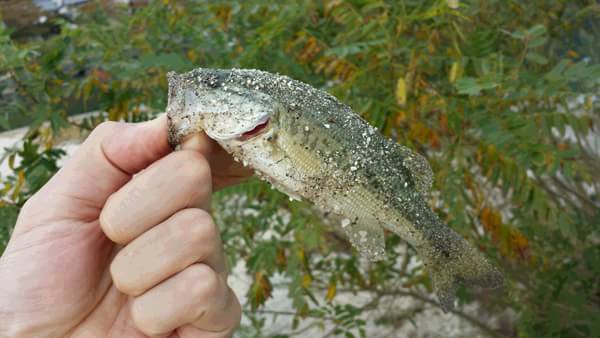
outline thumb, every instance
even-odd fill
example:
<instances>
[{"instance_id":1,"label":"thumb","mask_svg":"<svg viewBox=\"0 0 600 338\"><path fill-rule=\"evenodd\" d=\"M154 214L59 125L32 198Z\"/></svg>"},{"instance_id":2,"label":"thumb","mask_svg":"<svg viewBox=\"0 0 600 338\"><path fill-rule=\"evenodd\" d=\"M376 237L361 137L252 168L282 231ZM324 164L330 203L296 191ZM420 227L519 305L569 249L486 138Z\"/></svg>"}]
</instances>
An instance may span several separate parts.
<instances>
[{"instance_id":1,"label":"thumb","mask_svg":"<svg viewBox=\"0 0 600 338\"><path fill-rule=\"evenodd\" d=\"M39 213L39 208L34 208L45 221L62 218L93 220L97 217L108 197L126 183L132 175L142 170L155 161L169 153L171 149L168 143L166 114L153 120L142 123L128 123L106 122L98 126L82 144L75 153L46 185L29 200L27 204L44 205L44 212Z\"/></svg>"}]
</instances>

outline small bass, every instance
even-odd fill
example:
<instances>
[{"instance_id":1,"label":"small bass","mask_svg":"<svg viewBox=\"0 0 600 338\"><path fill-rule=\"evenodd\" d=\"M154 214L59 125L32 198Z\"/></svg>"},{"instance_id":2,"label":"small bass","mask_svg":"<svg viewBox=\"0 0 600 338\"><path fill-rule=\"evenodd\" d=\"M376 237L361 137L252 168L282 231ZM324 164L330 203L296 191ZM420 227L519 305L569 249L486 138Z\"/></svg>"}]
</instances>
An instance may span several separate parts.
<instances>
[{"instance_id":1,"label":"small bass","mask_svg":"<svg viewBox=\"0 0 600 338\"><path fill-rule=\"evenodd\" d=\"M400 236L415 248L432 279L435 291L443 310L453 309L456 290L459 283L489 288L499 287L502 282L502 275L481 253L445 224L429 207L423 196L431 186L433 174L425 158L383 136L350 108L325 92L288 77L257 70L237 69L197 69L184 74L168 73L169 93L167 111L169 126L169 143L175 147L188 135L202 131L217 142L237 160L249 166L261 177L267 180L276 188L293 198L308 200L324 210L342 216L341 226L358 252L369 259L378 260L384 257L384 228Z\"/></svg>"}]
</instances>

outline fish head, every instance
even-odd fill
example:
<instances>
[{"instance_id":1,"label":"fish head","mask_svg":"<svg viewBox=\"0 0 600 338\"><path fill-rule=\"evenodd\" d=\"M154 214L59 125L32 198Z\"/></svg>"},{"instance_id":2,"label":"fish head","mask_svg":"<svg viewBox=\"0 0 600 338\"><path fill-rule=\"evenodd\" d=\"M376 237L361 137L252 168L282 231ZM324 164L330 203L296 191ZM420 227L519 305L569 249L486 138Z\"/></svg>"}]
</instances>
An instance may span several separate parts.
<instances>
[{"instance_id":1,"label":"fish head","mask_svg":"<svg viewBox=\"0 0 600 338\"><path fill-rule=\"evenodd\" d=\"M170 142L174 145L180 143L182 137L197 131L204 131L209 137L230 150L241 147L250 140L262 136L274 128L273 120L283 107L268 94L243 85L227 82L228 71L213 69L200 69L191 76L169 73L169 102L167 108L167 114L169 118L170 128L176 134L170 135Z\"/></svg>"},{"instance_id":2,"label":"fish head","mask_svg":"<svg viewBox=\"0 0 600 338\"><path fill-rule=\"evenodd\" d=\"M197 69L184 74L168 73L169 95L167 110L169 129L169 142L175 148L189 135L199 132L205 132L207 136L214 140L237 161L252 168L260 177L269 181L276 188L294 198L299 199L302 191L307 191L303 180L307 173L296 166L292 160L298 156L299 152L285 150L294 143L291 137L299 133L290 132L291 111L286 104L276 97L260 78L268 75L259 71L240 71L232 76L232 70L206 69Z\"/></svg>"}]
</instances>

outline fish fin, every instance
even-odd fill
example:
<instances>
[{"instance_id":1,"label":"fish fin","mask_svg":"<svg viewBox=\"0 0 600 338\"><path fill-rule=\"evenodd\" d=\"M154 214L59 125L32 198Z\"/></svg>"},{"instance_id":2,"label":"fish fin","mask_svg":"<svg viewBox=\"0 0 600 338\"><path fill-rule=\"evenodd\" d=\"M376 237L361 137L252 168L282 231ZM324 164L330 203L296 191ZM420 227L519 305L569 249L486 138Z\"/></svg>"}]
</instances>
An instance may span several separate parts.
<instances>
[{"instance_id":1,"label":"fish fin","mask_svg":"<svg viewBox=\"0 0 600 338\"><path fill-rule=\"evenodd\" d=\"M432 280L434 289L441 307L446 312L453 309L456 296L456 291L459 285L474 286L485 288L493 289L501 287L503 282L502 274L487 260L483 254L472 246L458 234L450 230L447 234L450 234L444 241L443 248L435 248L427 250L427 254L422 255L425 262L426 269L429 273Z\"/></svg>"},{"instance_id":2,"label":"fish fin","mask_svg":"<svg viewBox=\"0 0 600 338\"><path fill-rule=\"evenodd\" d=\"M396 144L396 148L398 151L402 160L402 165L408 169L415 184L417 190L422 194L424 194L429 191L433 183L433 173L429 163L425 157L415 152L407 147L400 144Z\"/></svg>"},{"instance_id":3,"label":"fish fin","mask_svg":"<svg viewBox=\"0 0 600 338\"><path fill-rule=\"evenodd\" d=\"M371 261L383 260L385 253L385 241L383 228L377 225L369 225L361 223L343 224L349 220L342 221L342 225L350 242L360 255Z\"/></svg>"}]
</instances>

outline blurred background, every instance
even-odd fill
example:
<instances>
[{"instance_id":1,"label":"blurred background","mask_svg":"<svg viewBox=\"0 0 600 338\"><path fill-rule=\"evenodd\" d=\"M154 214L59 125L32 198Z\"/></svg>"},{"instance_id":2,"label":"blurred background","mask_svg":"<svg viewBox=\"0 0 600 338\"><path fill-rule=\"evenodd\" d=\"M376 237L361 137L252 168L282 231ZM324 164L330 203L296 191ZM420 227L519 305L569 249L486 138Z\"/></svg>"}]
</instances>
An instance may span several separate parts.
<instances>
[{"instance_id":1,"label":"blurred background","mask_svg":"<svg viewBox=\"0 0 600 338\"><path fill-rule=\"evenodd\" d=\"M219 1L172 1L0 0L0 254L8 239L20 208L53 174L93 127L105 120L142 121L164 111L167 91L165 73L172 70L182 72L198 67L255 68L285 74L332 93L388 136L426 156L433 167L436 183L427 197L433 209L452 227L480 249L502 270L507 280L502 290L460 289L457 310L443 315L431 292L431 282L411 248L397 236L387 234L387 259L372 264L357 256L340 233L336 219L318 212L307 203L293 201L256 180L215 194L215 213L233 272L230 282L244 305L244 316L238 337L600 337L600 46L600 4L594 0L488 0L427 0Z\"/></svg>"}]
</instances>

